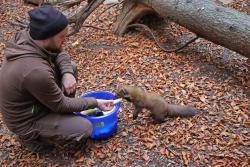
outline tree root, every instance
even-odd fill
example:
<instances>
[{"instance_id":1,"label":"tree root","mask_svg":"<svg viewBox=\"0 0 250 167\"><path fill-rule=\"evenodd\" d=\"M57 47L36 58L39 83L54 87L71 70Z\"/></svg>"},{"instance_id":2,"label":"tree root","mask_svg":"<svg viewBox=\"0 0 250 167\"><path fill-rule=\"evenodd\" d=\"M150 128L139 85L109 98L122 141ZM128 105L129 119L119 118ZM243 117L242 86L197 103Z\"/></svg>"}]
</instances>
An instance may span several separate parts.
<instances>
[{"instance_id":1,"label":"tree root","mask_svg":"<svg viewBox=\"0 0 250 167\"><path fill-rule=\"evenodd\" d=\"M168 53L175 52L177 52L188 46L188 45L192 43L200 37L198 36L197 36L188 41L184 44L182 46L178 47L175 49L166 49L164 45L163 47L163 44L159 42L159 41L153 33L149 27L143 24L136 23L134 24L129 25L128 24L127 29L129 28L136 27L142 28L146 31L150 33L150 34L154 39L154 40L158 47L159 47L164 51Z\"/></svg>"}]
</instances>

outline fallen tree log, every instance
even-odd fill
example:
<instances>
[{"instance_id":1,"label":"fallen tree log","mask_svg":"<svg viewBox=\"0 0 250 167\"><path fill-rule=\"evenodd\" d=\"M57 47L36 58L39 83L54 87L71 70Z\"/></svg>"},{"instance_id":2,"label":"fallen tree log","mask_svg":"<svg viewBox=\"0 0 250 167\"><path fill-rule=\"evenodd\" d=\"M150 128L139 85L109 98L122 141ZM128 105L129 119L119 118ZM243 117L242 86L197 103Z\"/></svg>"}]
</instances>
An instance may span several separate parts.
<instances>
[{"instance_id":1,"label":"fallen tree log","mask_svg":"<svg viewBox=\"0 0 250 167\"><path fill-rule=\"evenodd\" d=\"M124 34L126 30L128 25L134 22L139 18L149 13L156 13L163 18L171 20L184 27L201 37L220 45L239 53L249 58L250 56L250 16L232 9L223 7L211 0L144 0L126 0L126 1L114 27L114 33L120 35Z\"/></svg>"}]
</instances>

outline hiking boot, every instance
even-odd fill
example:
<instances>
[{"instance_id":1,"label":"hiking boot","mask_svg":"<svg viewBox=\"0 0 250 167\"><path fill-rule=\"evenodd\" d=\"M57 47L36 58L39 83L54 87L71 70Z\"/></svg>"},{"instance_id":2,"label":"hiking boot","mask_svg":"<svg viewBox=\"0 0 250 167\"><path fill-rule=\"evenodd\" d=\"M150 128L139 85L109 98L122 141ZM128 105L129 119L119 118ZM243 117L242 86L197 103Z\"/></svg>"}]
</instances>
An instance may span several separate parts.
<instances>
[{"instance_id":1,"label":"hiking boot","mask_svg":"<svg viewBox=\"0 0 250 167\"><path fill-rule=\"evenodd\" d=\"M18 140L22 146L33 153L39 153L53 150L54 146L53 144L50 144L36 140L28 141L21 140L20 137Z\"/></svg>"}]
</instances>

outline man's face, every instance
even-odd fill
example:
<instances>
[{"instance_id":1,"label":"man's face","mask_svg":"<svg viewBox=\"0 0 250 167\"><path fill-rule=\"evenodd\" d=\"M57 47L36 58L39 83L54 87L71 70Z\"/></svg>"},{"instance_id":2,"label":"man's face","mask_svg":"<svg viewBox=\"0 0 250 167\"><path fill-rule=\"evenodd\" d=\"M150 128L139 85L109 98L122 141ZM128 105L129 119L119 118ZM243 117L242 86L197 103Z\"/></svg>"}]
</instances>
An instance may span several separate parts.
<instances>
[{"instance_id":1,"label":"man's face","mask_svg":"<svg viewBox=\"0 0 250 167\"><path fill-rule=\"evenodd\" d=\"M68 30L67 26L66 28L54 36L48 39L47 38L45 49L54 53L60 53L62 48L62 45L64 41L68 31Z\"/></svg>"}]
</instances>

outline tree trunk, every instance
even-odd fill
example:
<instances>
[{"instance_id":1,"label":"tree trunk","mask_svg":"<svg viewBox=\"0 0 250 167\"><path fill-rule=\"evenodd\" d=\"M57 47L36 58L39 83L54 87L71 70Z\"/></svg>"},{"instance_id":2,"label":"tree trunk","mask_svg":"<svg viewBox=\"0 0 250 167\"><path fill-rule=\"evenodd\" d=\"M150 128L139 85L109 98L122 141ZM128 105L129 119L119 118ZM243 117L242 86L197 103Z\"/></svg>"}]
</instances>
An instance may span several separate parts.
<instances>
[{"instance_id":1,"label":"tree trunk","mask_svg":"<svg viewBox=\"0 0 250 167\"><path fill-rule=\"evenodd\" d=\"M169 19L188 29L194 33L201 37L228 48L241 54L249 58L250 56L250 16L232 9L220 6L211 0L132 0L134 1L128 0L124 5L120 15L115 25L114 30L115 33L121 35L125 32L126 28L129 24L133 22L139 17L145 15L146 12L155 12L165 19Z\"/></svg>"}]
</instances>

